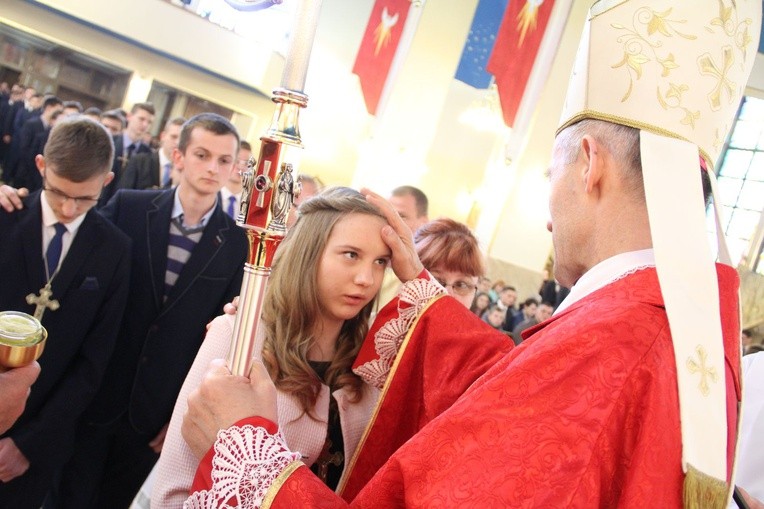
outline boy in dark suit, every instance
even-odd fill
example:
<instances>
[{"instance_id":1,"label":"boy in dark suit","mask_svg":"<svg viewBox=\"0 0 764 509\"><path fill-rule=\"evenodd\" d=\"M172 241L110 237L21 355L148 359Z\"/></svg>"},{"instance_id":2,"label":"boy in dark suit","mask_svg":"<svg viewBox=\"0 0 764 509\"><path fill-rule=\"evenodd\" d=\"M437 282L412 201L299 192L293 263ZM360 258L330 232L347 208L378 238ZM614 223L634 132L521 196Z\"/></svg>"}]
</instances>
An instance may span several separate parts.
<instances>
[{"instance_id":1,"label":"boy in dark suit","mask_svg":"<svg viewBox=\"0 0 764 509\"><path fill-rule=\"evenodd\" d=\"M202 342L206 326L240 290L244 263L248 251L245 233L222 211L217 195L236 161L239 138L234 126L221 116L205 112L192 118L182 126L178 147L173 152L173 164L180 174L179 187L169 190L120 190L100 212L133 239L131 290L117 345L101 389L83 418L74 456L64 469L59 489L52 498L52 507L85 509L90 507L127 508L157 459L179 390Z\"/></svg>"},{"instance_id":2,"label":"boy in dark suit","mask_svg":"<svg viewBox=\"0 0 764 509\"><path fill-rule=\"evenodd\" d=\"M19 141L16 165L13 171L14 184L18 187L27 187L31 192L41 188L41 180L36 167L35 156L42 152L37 151L38 147L35 142L37 136L51 129L54 115L62 111L63 107L63 102L55 96L49 96L44 100L41 115L29 118L23 125L19 134Z\"/></svg>"},{"instance_id":3,"label":"boy in dark suit","mask_svg":"<svg viewBox=\"0 0 764 509\"><path fill-rule=\"evenodd\" d=\"M154 152L139 154L129 160L117 185L119 189L152 189L167 188L171 186L172 155L178 144L181 129L186 119L182 117L175 117L167 121L163 130L160 134L160 148Z\"/></svg>"},{"instance_id":4,"label":"boy in dark suit","mask_svg":"<svg viewBox=\"0 0 764 509\"><path fill-rule=\"evenodd\" d=\"M153 152L151 148L143 142L143 137L148 131L154 119L155 113L154 106L150 103L135 103L127 117L127 124L124 130L113 138L115 149L112 170L115 176L115 180L105 188L99 200L98 207L102 207L109 201L116 191L117 185L120 180L129 160L136 155Z\"/></svg>"},{"instance_id":5,"label":"boy in dark suit","mask_svg":"<svg viewBox=\"0 0 764 509\"><path fill-rule=\"evenodd\" d=\"M104 127L88 119L80 118L61 122L52 132L43 155L37 155L34 161L43 181L43 189L26 197L23 210L0 214L0 266L3 272L0 288L0 310L16 310L38 315L48 332L46 347L39 361L42 368L39 378L32 387L26 408L18 420L0 439L0 507L39 509L55 475L72 453L77 422L97 391L115 344L128 293L130 262L130 239L93 210L101 191L114 178L110 171L114 144ZM58 306L46 307L39 297L43 288L49 289Z\"/></svg>"}]
</instances>

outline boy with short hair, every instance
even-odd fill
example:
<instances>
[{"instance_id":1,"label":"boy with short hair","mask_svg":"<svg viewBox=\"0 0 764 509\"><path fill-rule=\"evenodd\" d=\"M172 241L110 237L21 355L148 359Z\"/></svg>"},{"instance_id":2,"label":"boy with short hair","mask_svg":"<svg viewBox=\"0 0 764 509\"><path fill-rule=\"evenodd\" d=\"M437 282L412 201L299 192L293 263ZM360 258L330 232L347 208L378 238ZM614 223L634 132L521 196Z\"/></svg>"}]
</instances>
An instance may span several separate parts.
<instances>
[{"instance_id":1,"label":"boy with short hair","mask_svg":"<svg viewBox=\"0 0 764 509\"><path fill-rule=\"evenodd\" d=\"M94 207L102 190L114 177L110 170L113 151L113 140L102 125L82 117L62 121L53 129L43 154L35 156L35 164L42 178L43 188L26 197L23 210L0 214L0 265L3 269L3 283L0 287L0 310L15 310L37 315L49 333L45 349L39 361L42 368L39 378L32 387L25 411L0 440L0 507L39 509L55 475L71 455L77 421L98 390L115 343L128 293L130 265L130 239L98 214Z\"/></svg>"}]
</instances>

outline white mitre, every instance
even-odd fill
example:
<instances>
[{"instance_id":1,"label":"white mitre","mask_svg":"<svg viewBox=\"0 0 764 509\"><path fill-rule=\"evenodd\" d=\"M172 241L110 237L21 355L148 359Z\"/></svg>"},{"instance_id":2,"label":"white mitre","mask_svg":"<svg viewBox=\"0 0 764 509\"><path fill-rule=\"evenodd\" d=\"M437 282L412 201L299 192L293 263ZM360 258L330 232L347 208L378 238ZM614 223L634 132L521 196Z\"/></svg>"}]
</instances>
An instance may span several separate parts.
<instances>
[{"instance_id":1,"label":"white mitre","mask_svg":"<svg viewBox=\"0 0 764 509\"><path fill-rule=\"evenodd\" d=\"M719 311L719 292L712 251L707 239L699 160L703 156L714 188L713 168L735 118L757 51L762 12L762 0L602 0L593 4L582 36L558 132L583 119L599 119L638 128L640 132L641 155L646 198L657 270L673 339L677 369L682 439L685 507L702 508L725 507L730 494L727 478L727 431L724 351ZM718 204L715 197L720 262L731 264L719 222Z\"/></svg>"}]
</instances>

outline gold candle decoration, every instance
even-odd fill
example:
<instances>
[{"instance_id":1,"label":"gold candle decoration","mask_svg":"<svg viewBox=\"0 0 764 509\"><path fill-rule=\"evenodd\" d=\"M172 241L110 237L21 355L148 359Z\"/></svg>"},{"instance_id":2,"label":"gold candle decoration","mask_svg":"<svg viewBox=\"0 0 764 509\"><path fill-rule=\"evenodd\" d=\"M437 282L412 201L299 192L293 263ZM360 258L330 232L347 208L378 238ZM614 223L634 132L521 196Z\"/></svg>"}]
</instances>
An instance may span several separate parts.
<instances>
[{"instance_id":1,"label":"gold candle decoration","mask_svg":"<svg viewBox=\"0 0 764 509\"><path fill-rule=\"evenodd\" d=\"M8 369L28 365L39 358L43 351L47 337L47 331L36 318L26 313L13 311L0 312L0 367Z\"/></svg>"}]
</instances>

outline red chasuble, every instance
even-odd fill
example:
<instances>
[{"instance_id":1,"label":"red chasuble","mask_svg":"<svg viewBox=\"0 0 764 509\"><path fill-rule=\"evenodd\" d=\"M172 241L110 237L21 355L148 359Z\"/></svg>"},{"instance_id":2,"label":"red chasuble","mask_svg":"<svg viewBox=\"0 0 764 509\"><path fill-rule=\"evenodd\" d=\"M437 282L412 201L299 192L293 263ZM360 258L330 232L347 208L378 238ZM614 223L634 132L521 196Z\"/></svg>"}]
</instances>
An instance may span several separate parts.
<instances>
[{"instance_id":1,"label":"red chasuble","mask_svg":"<svg viewBox=\"0 0 764 509\"><path fill-rule=\"evenodd\" d=\"M596 291L553 318L525 332L526 341L509 352L472 385L463 396L398 449L352 501L351 507L526 507L607 508L682 507L681 436L679 418L676 371L672 343L655 270L645 268ZM729 471L734 454L737 406L740 399L738 279L734 268L718 265L726 375L715 383L727 383L727 402ZM305 467L287 468L270 488L261 507L342 507L348 504L325 486ZM421 321L410 341L426 343L432 339ZM409 412L417 405L401 396L399 412ZM437 307L431 306L424 314L437 315ZM405 351L396 370L401 371L406 358ZM429 373L419 371L418 378L425 379Z\"/></svg>"},{"instance_id":2,"label":"red chasuble","mask_svg":"<svg viewBox=\"0 0 764 509\"><path fill-rule=\"evenodd\" d=\"M430 300L429 305L414 323L402 343L381 394L380 399L355 454L337 491L348 501L352 500L394 452L428 423L447 409L463 394L475 380L487 371L515 345L509 337L486 324L453 298L444 296ZM372 344L368 339L374 337L376 328L381 324L389 323L389 317L398 306L397 298L381 310L359 354L356 366L369 361Z\"/></svg>"}]
</instances>

